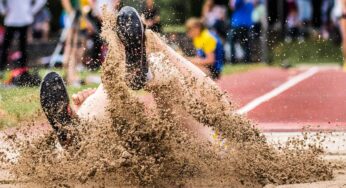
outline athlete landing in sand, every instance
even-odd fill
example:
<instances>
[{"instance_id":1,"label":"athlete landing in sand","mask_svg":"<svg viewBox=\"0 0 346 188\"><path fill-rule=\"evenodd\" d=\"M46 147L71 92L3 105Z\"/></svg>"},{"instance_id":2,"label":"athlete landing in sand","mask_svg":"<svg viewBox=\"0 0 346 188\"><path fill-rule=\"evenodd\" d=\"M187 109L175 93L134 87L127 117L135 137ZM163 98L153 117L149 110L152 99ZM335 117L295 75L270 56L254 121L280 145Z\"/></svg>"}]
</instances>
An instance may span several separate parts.
<instances>
[{"instance_id":1,"label":"athlete landing in sand","mask_svg":"<svg viewBox=\"0 0 346 188\"><path fill-rule=\"evenodd\" d=\"M197 85L201 87L200 90L190 89L191 93L181 92L181 100L194 100L201 103L210 102L227 112L231 113L232 108L226 96L219 90L214 81L205 75L200 69L178 54L168 46L155 34L149 30L146 31L138 13L133 7L124 7L119 12L117 19L117 27L116 32L125 49L125 53L126 71L125 75L127 86L134 90L157 87L174 82L166 91L173 92L182 91L182 88L188 87L182 83L176 82L177 78L186 77L191 78ZM102 83L96 90L90 89L71 96L75 106L74 110L70 107L68 95L63 81L59 75L53 72L48 74L44 79L41 86L41 105L50 123L57 134L61 144L64 145L71 143L71 137L67 127L72 127L75 119L83 121L102 121L110 119L107 109L109 102L107 94ZM192 117L203 125L212 126L212 122L205 120L203 113L195 113L192 107L186 110ZM204 138L211 140L212 133L208 128L201 126L196 128L194 125L188 125L190 129L199 132L198 134ZM158 58L152 58L154 54L159 54L165 56L165 60ZM198 110L207 113L208 105L202 106ZM145 47L147 43L155 44L153 48ZM206 96L201 93L210 93Z\"/></svg>"}]
</instances>

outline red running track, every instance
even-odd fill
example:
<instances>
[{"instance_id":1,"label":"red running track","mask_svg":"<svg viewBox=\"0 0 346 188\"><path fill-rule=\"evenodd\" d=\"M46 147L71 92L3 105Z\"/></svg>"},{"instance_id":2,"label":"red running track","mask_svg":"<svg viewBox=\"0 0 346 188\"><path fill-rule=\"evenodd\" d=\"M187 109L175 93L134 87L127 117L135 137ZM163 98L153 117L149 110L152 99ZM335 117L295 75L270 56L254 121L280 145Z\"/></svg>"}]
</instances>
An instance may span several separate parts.
<instances>
[{"instance_id":1,"label":"red running track","mask_svg":"<svg viewBox=\"0 0 346 188\"><path fill-rule=\"evenodd\" d=\"M246 116L258 124L259 128L265 131L301 131L302 127L309 126L311 130L346 130L346 74L340 70L325 69L321 69L318 73L306 79L275 97L274 97L258 106L247 114ZM241 107L245 105L249 102L257 98L279 86L288 80L293 76L299 73L299 71L289 70L284 70L276 68L266 68L224 77L223 79L219 81L219 85L230 94L231 98Z\"/></svg>"},{"instance_id":2,"label":"red running track","mask_svg":"<svg viewBox=\"0 0 346 188\"><path fill-rule=\"evenodd\" d=\"M291 77L294 76L301 71L293 70L288 71L283 69L277 68L262 68L251 71L222 77L221 81L218 81L218 85L229 94L233 102L239 107L243 106L252 100L260 96L277 87L287 80Z\"/></svg>"}]
</instances>

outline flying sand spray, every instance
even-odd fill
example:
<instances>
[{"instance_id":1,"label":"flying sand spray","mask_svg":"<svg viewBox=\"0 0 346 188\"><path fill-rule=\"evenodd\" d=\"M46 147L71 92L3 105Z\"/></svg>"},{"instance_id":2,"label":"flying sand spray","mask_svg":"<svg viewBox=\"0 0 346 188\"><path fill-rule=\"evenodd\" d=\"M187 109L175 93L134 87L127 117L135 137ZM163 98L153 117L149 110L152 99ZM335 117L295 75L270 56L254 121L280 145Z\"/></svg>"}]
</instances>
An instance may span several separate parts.
<instances>
[{"instance_id":1,"label":"flying sand spray","mask_svg":"<svg viewBox=\"0 0 346 188\"><path fill-rule=\"evenodd\" d=\"M76 128L81 136L81 141L78 145L67 148L62 152L57 152L55 148L56 135L50 134L29 143L12 140L21 154L17 162L11 166L12 172L17 178L50 185L72 185L80 183L101 185L106 186L113 185L172 186L183 185L198 186L202 185L248 187L258 187L270 183L279 184L309 182L320 180L327 180L332 178L332 170L330 164L321 159L322 150L316 145L308 145L302 140L293 140L279 149L268 144L265 138L253 125L250 121L241 116L232 113L234 109L228 101L227 96L217 88L216 84L181 56L176 53L162 41L160 37L150 31L146 32L146 44L149 57L149 66L154 77L148 83L145 89L153 95L156 107L148 107L138 99L136 93L129 88L125 81L125 59L124 48L115 32L116 27L115 15L109 14L104 17L103 36L109 45L109 53L102 69L102 79L104 90L109 101L107 112L111 118L95 121L88 121L80 123ZM218 132L226 142L227 147L220 148L212 144L207 140L200 139L192 129L186 129L190 123L200 127L207 126Z\"/></svg>"}]
</instances>

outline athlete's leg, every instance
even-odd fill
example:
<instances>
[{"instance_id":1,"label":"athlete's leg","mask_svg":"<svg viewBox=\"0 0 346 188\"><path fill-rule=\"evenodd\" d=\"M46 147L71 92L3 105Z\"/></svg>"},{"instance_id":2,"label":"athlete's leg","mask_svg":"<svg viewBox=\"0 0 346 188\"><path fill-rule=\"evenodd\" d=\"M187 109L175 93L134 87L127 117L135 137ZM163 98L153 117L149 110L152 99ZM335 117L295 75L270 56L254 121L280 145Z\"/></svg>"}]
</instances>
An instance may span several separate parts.
<instances>
[{"instance_id":1,"label":"athlete's leg","mask_svg":"<svg viewBox=\"0 0 346 188\"><path fill-rule=\"evenodd\" d=\"M76 112L79 118L80 119L84 121L93 122L102 122L109 121L110 119L110 115L107 108L109 101L107 94L102 84L100 84L100 85L93 94L88 97L85 101L81 101L82 103L79 108Z\"/></svg>"},{"instance_id":2,"label":"athlete's leg","mask_svg":"<svg viewBox=\"0 0 346 188\"><path fill-rule=\"evenodd\" d=\"M227 100L217 88L216 84L211 79L207 78L205 74L196 67L180 56L167 46L158 38L154 38L158 45L157 47L161 50L152 50L155 51L163 51L169 62L168 63L162 60L158 60L152 59L150 62L150 69L152 70L153 76L152 80L148 84L148 88L153 88L167 85L169 87L162 87L160 91L154 89L150 89L159 105L166 103L170 103L171 107L175 107L179 108L179 106L173 106L176 101L186 104L187 106L182 105L185 111L189 112L195 119L204 124L212 126L210 121L206 120L204 114L201 114L194 109L193 104L197 104L194 102L209 102L218 101L220 104L220 98L226 100L226 102L221 102L221 105L215 105L216 108L220 108L227 111L230 106ZM107 106L109 100L106 92L102 84L94 94L87 98L85 102L84 101L77 113L79 119L89 121L107 121L110 117L107 110ZM192 119L186 119L186 127L197 132L204 137L210 138L211 134L210 129L203 128L191 118ZM199 90L194 90L198 88L188 88L187 84L190 80L185 78L190 78L196 81ZM168 98L161 100L162 95L156 92L167 92ZM178 98L172 99L168 96L178 96ZM221 95L215 97L215 93ZM210 111L205 110L205 114ZM196 92L201 90L205 92ZM207 98L205 94L209 95ZM168 95L174 93L174 95Z\"/></svg>"},{"instance_id":3,"label":"athlete's leg","mask_svg":"<svg viewBox=\"0 0 346 188\"><path fill-rule=\"evenodd\" d=\"M51 72L45 76L41 85L40 92L40 96L41 106L50 124L57 135L60 143L64 146L72 143L70 142L77 141L78 136L74 127L79 122L104 121L108 120L110 117L107 110L108 100L102 83L97 90L92 89L84 91L73 96L72 100L78 108L76 111L71 107L68 93L63 80L57 73Z\"/></svg>"},{"instance_id":4,"label":"athlete's leg","mask_svg":"<svg viewBox=\"0 0 346 188\"><path fill-rule=\"evenodd\" d=\"M143 69L143 65L147 64L142 55L140 60L135 62L142 64L137 64L131 61L131 57L126 58L127 65L133 63L136 65L134 77L135 83L139 80L139 87L146 82L146 89L152 93L156 101L157 105L167 105L166 107L173 109L176 108L182 113L189 113L191 118L186 118L184 124L187 128L196 132L204 138L211 139L213 132L210 128L221 132L229 138L238 138L244 140L255 139L259 139L257 132L249 128L247 133L246 129L242 128L242 132L238 131L232 132L222 129L228 126L235 126L239 127L248 125L246 121L242 121L241 118L233 118L233 107L230 103L226 95L221 91L213 80L208 77L198 68L165 44L157 35L150 31L146 31L146 35L147 53L163 52L164 57L160 59L157 54L152 56L149 60L148 66L151 73L151 79L142 83L143 79L135 79L147 74ZM85 103L81 108L79 114L86 117L90 116L95 119L108 117L107 112L108 97L104 88L101 85L97 92L89 99ZM94 105L100 101L105 101L105 103L98 104L103 115L89 113L90 109L95 109L89 105ZM129 44L126 37L121 36L123 44ZM127 13L132 14L134 9L130 9ZM128 35L131 36L137 36L135 32ZM208 128L200 126L207 124ZM127 32L135 30L127 29ZM131 72L131 68L126 70ZM131 76L126 78L131 80ZM129 87L133 86L130 82ZM144 45L138 45L140 48ZM136 71L142 71L140 74ZM138 90L138 87L133 88Z\"/></svg>"},{"instance_id":5,"label":"athlete's leg","mask_svg":"<svg viewBox=\"0 0 346 188\"><path fill-rule=\"evenodd\" d=\"M73 96L72 95L72 100L76 105L80 105L79 109L77 109L77 115L80 120L91 122L111 122L110 115L107 108L109 104L109 99L105 90L102 83L95 92L95 90L84 91ZM190 131L194 132L201 139L206 139L212 142L218 141L214 137L214 132L208 127L206 127L199 123L190 116L184 115L185 111L179 108L179 106L174 106L175 100L172 100L171 96L168 94L164 100L162 93L157 95L157 93L153 92L153 96L158 104L156 105L165 105L165 108L169 108L168 104L176 111L180 113L180 123L186 128ZM161 77L163 72L161 72L162 68L167 69L163 64L155 63L151 63L153 60L149 60L151 67L149 67L153 70L153 76ZM165 77L168 79L161 79L160 86L171 83L177 80L172 77ZM159 92L165 92L161 87ZM177 87L171 87L177 89L182 89ZM169 115L166 110L164 114ZM155 87L154 85L150 85L151 88ZM169 89L168 92L172 92ZM174 91L178 93L178 90ZM169 85L170 87L174 85ZM88 94L93 93L90 95Z\"/></svg>"},{"instance_id":6,"label":"athlete's leg","mask_svg":"<svg viewBox=\"0 0 346 188\"><path fill-rule=\"evenodd\" d=\"M173 74L169 73L170 70L163 69L162 71L167 71L160 74L150 81L153 84L159 84L164 79L169 79L166 77L172 77L183 76L185 80L188 79L193 79L196 84L201 87L196 91L196 96L200 96L199 92L208 93L213 93L217 95L217 98L215 95L203 96L213 100L209 102L215 101L222 106L226 111L231 112L233 109L227 97L219 88L215 82L196 66L176 52L161 40L156 34L151 31L146 31L147 39L147 43L149 53L156 52L162 52L167 60L167 61L161 63L171 64L178 70L178 74ZM205 98L202 99L205 100Z\"/></svg>"},{"instance_id":7,"label":"athlete's leg","mask_svg":"<svg viewBox=\"0 0 346 188\"><path fill-rule=\"evenodd\" d=\"M149 80L145 89L152 93L159 111L163 110L162 116L167 116L165 118L172 119L174 116L179 123L179 124L188 130L192 132L201 139L206 140L213 142L216 140L213 137L214 133L210 127L203 126L203 124L199 123L195 118L188 114L185 108L182 103L186 100L192 100L189 95L189 91L193 89L184 84L184 77L178 69L173 64L169 63L165 63L167 60L162 53L153 53L149 55L148 63L151 75L151 79Z\"/></svg>"},{"instance_id":8,"label":"athlete's leg","mask_svg":"<svg viewBox=\"0 0 346 188\"><path fill-rule=\"evenodd\" d=\"M125 54L126 70L125 74L126 80L127 85L134 90L138 90L143 88L147 80L148 67L146 54L145 33L144 26L142 22L138 12L132 7L126 6L121 9L117 17L117 27L116 31L118 36L120 40L123 44L125 48Z\"/></svg>"},{"instance_id":9,"label":"athlete's leg","mask_svg":"<svg viewBox=\"0 0 346 188\"><path fill-rule=\"evenodd\" d=\"M71 28L69 28L67 32L67 34L64 48L63 57L63 65L66 72L68 71L69 62L71 57L72 44L73 36L73 29Z\"/></svg>"},{"instance_id":10,"label":"athlete's leg","mask_svg":"<svg viewBox=\"0 0 346 188\"><path fill-rule=\"evenodd\" d=\"M195 75L199 76L201 80L206 80L206 75L193 65L189 68L182 66L176 67L174 62L171 65L163 63L163 59L159 59L151 58L149 65L153 78L148 83L148 90L152 91L158 105L172 103L173 106L175 101L169 97L165 100L161 100L163 95L155 92L152 88L168 85L169 85L168 89L169 93L182 93L181 97L186 95L185 99L188 98L189 93L185 93L190 90L183 83L178 84L180 77L189 76L191 70L196 71ZM109 115L107 111L108 100L107 93L101 84L97 91L85 101L77 113L81 119L104 121L108 119ZM135 89L136 89L143 84L141 76L146 75L146 74L141 67L146 63L146 55L141 55L142 49L135 49L136 53L138 57L133 57L131 56L126 58L127 66L130 66L127 70L130 74L133 67L135 71L141 71L139 74L135 73L135 82L130 83L129 85L132 89L133 83L135 83ZM125 28L126 34L120 32L123 30L118 30L118 33L128 52L134 51L133 46L132 47L133 41L129 40L135 34L139 32L134 29ZM211 137L211 130L203 127L191 118L189 118L185 120L184 119L186 127L197 132L204 137ZM121 10L121 18L127 18L129 13L132 16L137 15L133 8L126 8ZM144 46L141 42L141 37L137 39L135 48L141 48ZM170 58L175 60L176 57L174 53ZM126 23L120 23L118 27L125 24ZM159 51L163 48L158 45ZM161 46L167 48L164 43ZM164 92L163 87L159 91ZM182 62L175 62L179 65ZM134 31L134 33L129 33L129 31ZM136 81L136 76L140 77ZM188 61L187 66L191 65ZM133 21L138 19L129 19ZM127 77L127 79L132 79L131 77ZM180 108L175 106L171 108ZM122 20L129 20L127 19L119 19ZM210 80L213 84L215 83L211 80ZM140 81L139 85L136 84ZM181 74L182 71L185 74ZM95 109L99 109L96 112Z\"/></svg>"},{"instance_id":11,"label":"athlete's leg","mask_svg":"<svg viewBox=\"0 0 346 188\"><path fill-rule=\"evenodd\" d=\"M80 32L74 28L73 27L71 36L72 34L70 53L71 53L70 56L69 60L67 63L67 74L66 78L68 86L69 85L73 85L77 83L75 82L79 80L78 79L76 75L76 64L78 57L78 44L79 36L78 32Z\"/></svg>"},{"instance_id":12,"label":"athlete's leg","mask_svg":"<svg viewBox=\"0 0 346 188\"><path fill-rule=\"evenodd\" d=\"M45 76L41 85L40 92L40 101L42 109L46 116L50 124L57 135L60 143L64 146L64 145L68 145L72 143L76 139L73 127L74 123L78 120L74 118L72 111L70 107L68 94L63 80L56 72L51 72Z\"/></svg>"},{"instance_id":13,"label":"athlete's leg","mask_svg":"<svg viewBox=\"0 0 346 188\"><path fill-rule=\"evenodd\" d=\"M149 53L154 52L163 52L165 57L161 58L155 58L157 55L152 56L153 58L149 58L149 67L152 77L150 81L148 81L146 89L153 93L155 99L158 104L163 103L171 105L171 108L180 108L176 101L178 101L185 112L187 112L195 119L201 123L210 127L215 127L215 123L217 120L222 118L223 114L210 114L214 112L212 109L219 109L227 114L231 114L232 108L227 98L224 94L217 86L215 82L208 77L201 70L178 54L164 43L160 38L150 31L146 32L147 38L147 50ZM107 111L108 100L107 93L101 84L96 93L89 97L81 107L77 114L82 118L86 117L87 120L104 120L110 117ZM201 126L191 122L191 119L187 119L190 123L185 123L186 127L197 132L204 137L210 138L212 134L211 129L201 127ZM168 97L162 100L162 93L166 93ZM126 38L121 36L125 44L131 44L131 42L127 43ZM127 58L127 64L131 60L131 58ZM143 61L142 56L139 62ZM195 88L190 88L192 84ZM197 109L195 105L200 105ZM131 10L126 13L132 12ZM142 70L137 68L136 70ZM96 111L93 109L99 109ZM129 86L131 87L131 82Z\"/></svg>"},{"instance_id":14,"label":"athlete's leg","mask_svg":"<svg viewBox=\"0 0 346 188\"><path fill-rule=\"evenodd\" d=\"M149 60L149 64L150 69L153 73L153 78L147 85L151 86L159 87L165 84L161 80L176 80L169 83L169 87L160 88L159 92L165 92L166 94L175 93L172 97L177 96L175 105L179 104L183 106L184 110L202 124L212 128L218 132L221 132L223 136L239 141L240 138L242 141L257 140L263 140L258 131L253 131L248 121L245 121L241 118L234 118L240 115L234 114L234 108L229 101L227 96L218 87L216 83L195 66L164 43L157 35L150 31L147 31L146 34L148 50L149 52L162 52L166 59L161 63L164 65L168 65L168 68L162 68L157 72ZM230 126L234 126L234 130L241 126L242 131L235 131L231 132L226 129ZM178 71L173 71L173 73L169 67L173 67Z\"/></svg>"},{"instance_id":15,"label":"athlete's leg","mask_svg":"<svg viewBox=\"0 0 346 188\"><path fill-rule=\"evenodd\" d=\"M119 37L125 48L126 61L126 78L128 86L134 90L141 89L144 85L147 79L147 74L148 70L147 63L144 38L144 28L139 15L136 10L131 7L125 7L121 9L117 18L117 28L116 32ZM95 93L86 99L77 111L77 114L80 120L93 121L107 121L110 117L107 110L108 100L107 94L102 84L101 84L95 92ZM69 69L69 75L73 75L71 69Z\"/></svg>"}]
</instances>

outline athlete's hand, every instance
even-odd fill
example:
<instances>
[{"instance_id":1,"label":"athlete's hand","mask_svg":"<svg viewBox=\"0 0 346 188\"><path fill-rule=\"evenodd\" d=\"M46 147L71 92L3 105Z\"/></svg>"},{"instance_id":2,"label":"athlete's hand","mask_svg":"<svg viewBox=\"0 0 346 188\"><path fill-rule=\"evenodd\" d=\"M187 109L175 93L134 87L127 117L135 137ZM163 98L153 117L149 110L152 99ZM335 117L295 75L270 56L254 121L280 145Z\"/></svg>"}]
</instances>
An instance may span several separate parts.
<instances>
[{"instance_id":1,"label":"athlete's hand","mask_svg":"<svg viewBox=\"0 0 346 188\"><path fill-rule=\"evenodd\" d=\"M96 92L96 89L87 89L82 91L81 91L76 94L73 94L72 96L72 100L73 104L77 107L75 108L79 108L87 98Z\"/></svg>"}]
</instances>

